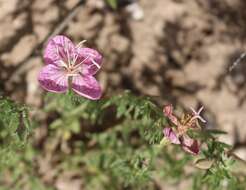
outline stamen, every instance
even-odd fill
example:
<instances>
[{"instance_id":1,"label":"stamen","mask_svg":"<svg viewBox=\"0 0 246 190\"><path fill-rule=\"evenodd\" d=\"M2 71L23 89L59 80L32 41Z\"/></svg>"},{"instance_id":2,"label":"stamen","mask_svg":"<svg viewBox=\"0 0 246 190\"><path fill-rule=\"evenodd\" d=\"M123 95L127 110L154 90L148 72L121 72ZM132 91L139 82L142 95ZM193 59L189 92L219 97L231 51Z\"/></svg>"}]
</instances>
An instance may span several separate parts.
<instances>
[{"instance_id":1,"label":"stamen","mask_svg":"<svg viewBox=\"0 0 246 190\"><path fill-rule=\"evenodd\" d=\"M193 108L189 108L191 109L193 113L193 118L192 116L191 121L196 120L194 119L198 119L204 123L206 123L206 120L201 117L200 114L202 111L204 107L202 106L198 111L197 113Z\"/></svg>"},{"instance_id":2,"label":"stamen","mask_svg":"<svg viewBox=\"0 0 246 190\"><path fill-rule=\"evenodd\" d=\"M66 68L67 69L68 69L68 65L62 60L59 60L59 62L61 65L61 66Z\"/></svg>"},{"instance_id":3,"label":"stamen","mask_svg":"<svg viewBox=\"0 0 246 190\"><path fill-rule=\"evenodd\" d=\"M76 55L72 61L72 65L74 65L75 64L77 60L79 55L77 53Z\"/></svg>"},{"instance_id":4,"label":"stamen","mask_svg":"<svg viewBox=\"0 0 246 190\"><path fill-rule=\"evenodd\" d=\"M79 66L80 68L81 64L83 64L89 57L88 55L86 58L73 68L74 70L78 69Z\"/></svg>"},{"instance_id":5,"label":"stamen","mask_svg":"<svg viewBox=\"0 0 246 190\"><path fill-rule=\"evenodd\" d=\"M102 67L98 64L98 63L94 61L95 60L91 58L92 63L99 69Z\"/></svg>"},{"instance_id":6,"label":"stamen","mask_svg":"<svg viewBox=\"0 0 246 190\"><path fill-rule=\"evenodd\" d=\"M86 41L87 40L82 40L84 41L79 42L76 47L77 48L81 48L82 46Z\"/></svg>"},{"instance_id":7,"label":"stamen","mask_svg":"<svg viewBox=\"0 0 246 190\"><path fill-rule=\"evenodd\" d=\"M65 40L64 45L65 51L67 55L67 59L69 67L71 66L71 63L69 62L71 62L70 57L69 49L68 44L67 40L66 42Z\"/></svg>"}]
</instances>

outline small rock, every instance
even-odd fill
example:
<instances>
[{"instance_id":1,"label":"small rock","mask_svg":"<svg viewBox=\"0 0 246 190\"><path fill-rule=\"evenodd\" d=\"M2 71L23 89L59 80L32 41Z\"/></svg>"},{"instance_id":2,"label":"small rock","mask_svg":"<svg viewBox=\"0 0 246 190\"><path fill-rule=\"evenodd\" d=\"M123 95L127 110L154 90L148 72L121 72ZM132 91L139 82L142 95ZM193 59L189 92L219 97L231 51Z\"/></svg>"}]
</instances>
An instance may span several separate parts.
<instances>
[{"instance_id":1,"label":"small rock","mask_svg":"<svg viewBox=\"0 0 246 190\"><path fill-rule=\"evenodd\" d=\"M35 47L37 40L35 36L33 35L27 35L23 37L22 37L18 43L16 44L15 45L13 49L10 53L6 53L1 56L1 60L5 62L10 65L16 65L22 61L29 56L32 52L34 47Z\"/></svg>"},{"instance_id":2,"label":"small rock","mask_svg":"<svg viewBox=\"0 0 246 190\"><path fill-rule=\"evenodd\" d=\"M32 18L34 23L43 24L52 23L56 21L57 19L58 21L59 15L59 11L58 7L54 6L50 6L49 9L48 9L43 12L44 11L40 12L35 12Z\"/></svg>"},{"instance_id":3,"label":"small rock","mask_svg":"<svg viewBox=\"0 0 246 190\"><path fill-rule=\"evenodd\" d=\"M54 1L55 0L45 0L39 1L41 0L36 0L32 5L32 9L35 11L39 10L40 11L44 11L48 9L52 4Z\"/></svg>"},{"instance_id":4,"label":"small rock","mask_svg":"<svg viewBox=\"0 0 246 190\"><path fill-rule=\"evenodd\" d=\"M26 76L27 86L27 90L26 103L33 106L38 107L41 105L42 99L41 92L37 78L39 73L41 69L41 62L42 62L40 58L35 58L29 61L32 62L33 62L34 67L33 67L28 71Z\"/></svg>"},{"instance_id":5,"label":"small rock","mask_svg":"<svg viewBox=\"0 0 246 190\"><path fill-rule=\"evenodd\" d=\"M0 3L0 20L5 19L6 16L11 14L16 10L20 0L10 0L6 1L2 0Z\"/></svg>"}]
</instances>

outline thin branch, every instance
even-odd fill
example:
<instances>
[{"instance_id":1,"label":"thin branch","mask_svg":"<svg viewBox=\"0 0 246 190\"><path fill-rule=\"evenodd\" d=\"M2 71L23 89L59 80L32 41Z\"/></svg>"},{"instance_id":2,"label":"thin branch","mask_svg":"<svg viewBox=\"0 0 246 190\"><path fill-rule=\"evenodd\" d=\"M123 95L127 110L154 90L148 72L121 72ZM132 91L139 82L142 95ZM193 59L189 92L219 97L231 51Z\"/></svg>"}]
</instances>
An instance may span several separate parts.
<instances>
[{"instance_id":1,"label":"thin branch","mask_svg":"<svg viewBox=\"0 0 246 190\"><path fill-rule=\"evenodd\" d=\"M231 72L240 62L241 64L241 62L246 56L246 52L245 52L241 54L239 58L236 59L236 62L235 60L229 68L229 72Z\"/></svg>"}]
</instances>

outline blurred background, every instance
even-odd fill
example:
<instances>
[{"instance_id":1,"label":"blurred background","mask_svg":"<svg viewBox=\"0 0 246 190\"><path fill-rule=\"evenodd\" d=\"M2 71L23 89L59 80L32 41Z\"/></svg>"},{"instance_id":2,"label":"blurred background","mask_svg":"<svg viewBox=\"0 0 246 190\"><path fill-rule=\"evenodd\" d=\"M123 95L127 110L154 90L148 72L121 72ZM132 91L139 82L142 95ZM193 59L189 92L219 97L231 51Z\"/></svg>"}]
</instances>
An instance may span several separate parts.
<instances>
[{"instance_id":1,"label":"blurred background","mask_svg":"<svg viewBox=\"0 0 246 190\"><path fill-rule=\"evenodd\" d=\"M245 50L246 28L246 2L241 0L188 0L143 0L135 1L118 0L118 6L115 10L102 0L89 0L85 1L71 0L0 0L0 93L26 105L32 107L31 116L41 121L48 116L39 112L43 105L43 91L38 84L37 75L43 64L42 53L46 40L53 34L63 34L68 36L76 43L87 39L86 46L97 49L104 55L103 67L97 77L103 87L105 98L129 88L135 95L145 95L153 97L161 106L166 103L172 103L185 108L205 106L205 118L209 121L206 127L219 129L229 132L220 138L224 142L233 145L237 155L246 160L246 63L244 59L229 73L229 68L240 56ZM37 134L45 135L39 128ZM56 185L57 189L62 190L61 185Z\"/></svg>"}]
</instances>

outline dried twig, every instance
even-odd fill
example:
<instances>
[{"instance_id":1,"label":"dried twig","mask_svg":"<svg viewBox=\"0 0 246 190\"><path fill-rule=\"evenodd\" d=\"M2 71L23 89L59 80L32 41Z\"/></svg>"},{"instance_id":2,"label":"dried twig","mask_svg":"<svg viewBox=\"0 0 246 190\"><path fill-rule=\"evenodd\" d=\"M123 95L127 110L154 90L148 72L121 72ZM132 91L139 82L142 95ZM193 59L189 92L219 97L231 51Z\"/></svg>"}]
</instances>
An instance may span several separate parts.
<instances>
[{"instance_id":1,"label":"dried twig","mask_svg":"<svg viewBox=\"0 0 246 190\"><path fill-rule=\"evenodd\" d=\"M235 60L229 68L229 72L230 72L243 60L246 56L246 52L245 52L241 54L239 58L236 59L236 62Z\"/></svg>"}]
</instances>

